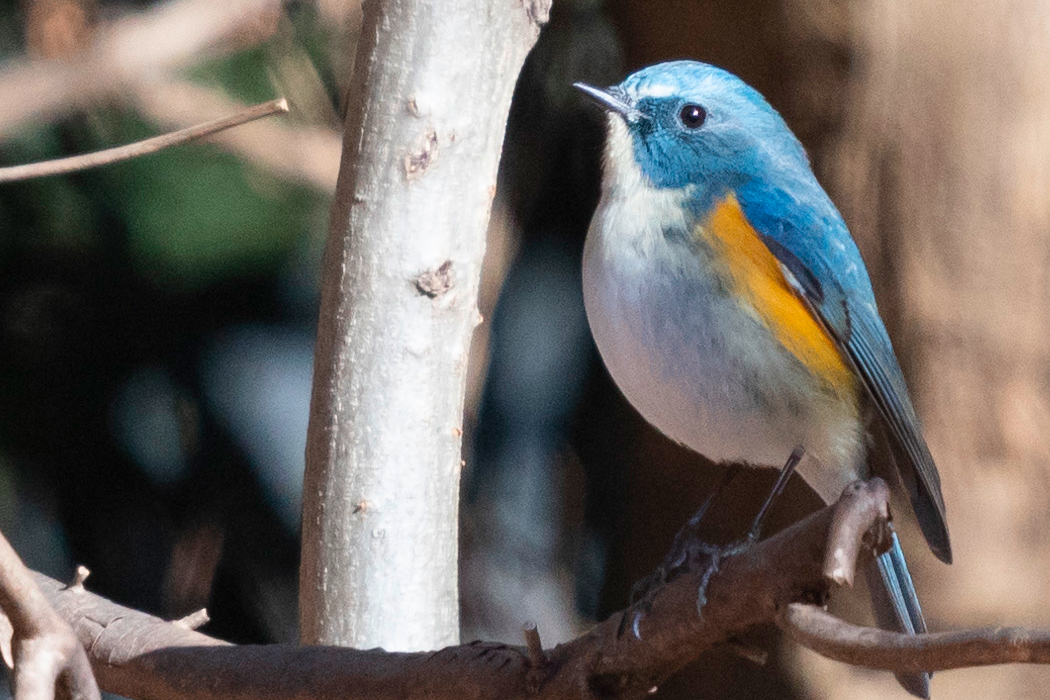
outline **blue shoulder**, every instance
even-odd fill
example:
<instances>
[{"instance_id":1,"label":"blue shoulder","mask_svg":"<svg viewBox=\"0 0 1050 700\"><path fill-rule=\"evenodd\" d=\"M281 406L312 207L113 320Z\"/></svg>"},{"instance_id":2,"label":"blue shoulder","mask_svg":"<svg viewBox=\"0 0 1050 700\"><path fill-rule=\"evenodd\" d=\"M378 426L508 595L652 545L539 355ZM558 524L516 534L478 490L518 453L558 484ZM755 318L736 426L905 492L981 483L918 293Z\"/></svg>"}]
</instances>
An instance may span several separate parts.
<instances>
[{"instance_id":1,"label":"blue shoulder","mask_svg":"<svg viewBox=\"0 0 1050 700\"><path fill-rule=\"evenodd\" d=\"M819 184L810 175L786 186L777 186L758 180L753 180L737 188L735 193L744 214L777 259L792 273L811 303L816 306L832 329L845 336L849 334L848 314L869 312L877 315L871 283L861 256L841 216Z\"/></svg>"}]
</instances>

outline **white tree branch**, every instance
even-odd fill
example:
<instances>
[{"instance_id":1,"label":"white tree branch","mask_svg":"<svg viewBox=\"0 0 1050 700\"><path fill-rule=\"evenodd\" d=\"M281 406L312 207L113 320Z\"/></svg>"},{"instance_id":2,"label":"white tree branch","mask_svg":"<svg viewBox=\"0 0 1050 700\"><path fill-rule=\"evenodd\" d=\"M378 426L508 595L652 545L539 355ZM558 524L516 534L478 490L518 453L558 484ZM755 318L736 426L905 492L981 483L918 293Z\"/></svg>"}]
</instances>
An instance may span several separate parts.
<instances>
[{"instance_id":1,"label":"white tree branch","mask_svg":"<svg viewBox=\"0 0 1050 700\"><path fill-rule=\"evenodd\" d=\"M322 295L306 463L300 596L301 641L308 644L333 644L401 650L438 648L458 641L458 504L463 406L470 336L479 318L476 304L486 231L510 100L520 68L547 15L550 0L374 0L367 4L349 100L341 167L322 272Z\"/></svg>"}]
</instances>

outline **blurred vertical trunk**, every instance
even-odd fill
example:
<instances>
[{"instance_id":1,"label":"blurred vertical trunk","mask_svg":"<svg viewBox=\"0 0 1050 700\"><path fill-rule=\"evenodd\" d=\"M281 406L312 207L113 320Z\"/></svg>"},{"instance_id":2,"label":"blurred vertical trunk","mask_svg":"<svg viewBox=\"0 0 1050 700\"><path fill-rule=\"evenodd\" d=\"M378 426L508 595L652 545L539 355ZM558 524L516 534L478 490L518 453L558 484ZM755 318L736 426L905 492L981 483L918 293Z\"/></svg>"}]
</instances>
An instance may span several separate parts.
<instances>
[{"instance_id":1,"label":"blurred vertical trunk","mask_svg":"<svg viewBox=\"0 0 1050 700\"><path fill-rule=\"evenodd\" d=\"M938 0L889 0L850 3L855 80L850 90L844 133L827 165L833 191L866 256L942 476L956 563L947 569L922 552L919 535L908 537L932 629L961 625L1050 623L1050 399L1050 321L1047 266L1050 244L1050 7L1048 0L995 0L978 4ZM944 674L934 679L934 693L942 698L1044 697L1031 669L1010 667ZM847 685L823 688L831 696L857 695L863 674L823 666Z\"/></svg>"},{"instance_id":2,"label":"blurred vertical trunk","mask_svg":"<svg viewBox=\"0 0 1050 700\"><path fill-rule=\"evenodd\" d=\"M469 342L478 319L477 296L485 235L509 105L518 72L548 13L550 0L492 3L488 0L375 0L365 5L362 34L350 94L342 160L322 272L322 297L306 458L300 598L301 642L406 650L439 648L459 641L457 521L463 409Z\"/></svg>"}]
</instances>

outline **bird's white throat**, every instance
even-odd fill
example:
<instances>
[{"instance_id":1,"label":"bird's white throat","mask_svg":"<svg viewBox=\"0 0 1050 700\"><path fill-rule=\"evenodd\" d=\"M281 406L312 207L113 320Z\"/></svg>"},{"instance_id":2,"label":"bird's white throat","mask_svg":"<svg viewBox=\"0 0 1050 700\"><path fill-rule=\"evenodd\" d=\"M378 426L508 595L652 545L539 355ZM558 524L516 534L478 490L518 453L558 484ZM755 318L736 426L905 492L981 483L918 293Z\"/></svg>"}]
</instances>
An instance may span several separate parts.
<instances>
[{"instance_id":1,"label":"bird's white throat","mask_svg":"<svg viewBox=\"0 0 1050 700\"><path fill-rule=\"evenodd\" d=\"M660 254L660 248L665 247L664 234L667 230L686 231L688 227L686 201L691 195L691 187L673 189L655 187L639 166L635 157L632 135L623 119L618 115L610 114L604 156L601 198L593 220L587 246L598 246L591 253L606 256L615 253L615 249L630 245L643 257Z\"/></svg>"}]
</instances>

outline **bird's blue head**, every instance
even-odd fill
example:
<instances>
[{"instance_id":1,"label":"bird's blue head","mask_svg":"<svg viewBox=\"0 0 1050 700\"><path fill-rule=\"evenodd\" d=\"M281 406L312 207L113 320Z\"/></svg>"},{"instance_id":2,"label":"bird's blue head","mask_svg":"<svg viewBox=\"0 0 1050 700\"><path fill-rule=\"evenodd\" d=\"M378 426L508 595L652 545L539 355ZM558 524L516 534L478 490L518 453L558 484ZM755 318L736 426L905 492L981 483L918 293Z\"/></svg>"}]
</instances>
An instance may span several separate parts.
<instances>
[{"instance_id":1,"label":"bird's blue head","mask_svg":"<svg viewBox=\"0 0 1050 700\"><path fill-rule=\"evenodd\" d=\"M755 177L811 177L809 164L803 148L776 111L756 91L734 75L713 66L695 61L677 61L650 66L631 75L619 85L604 90L579 83L575 85L610 113L610 129L606 151L606 177L640 171L649 185L659 189L695 186L712 198Z\"/></svg>"}]
</instances>

